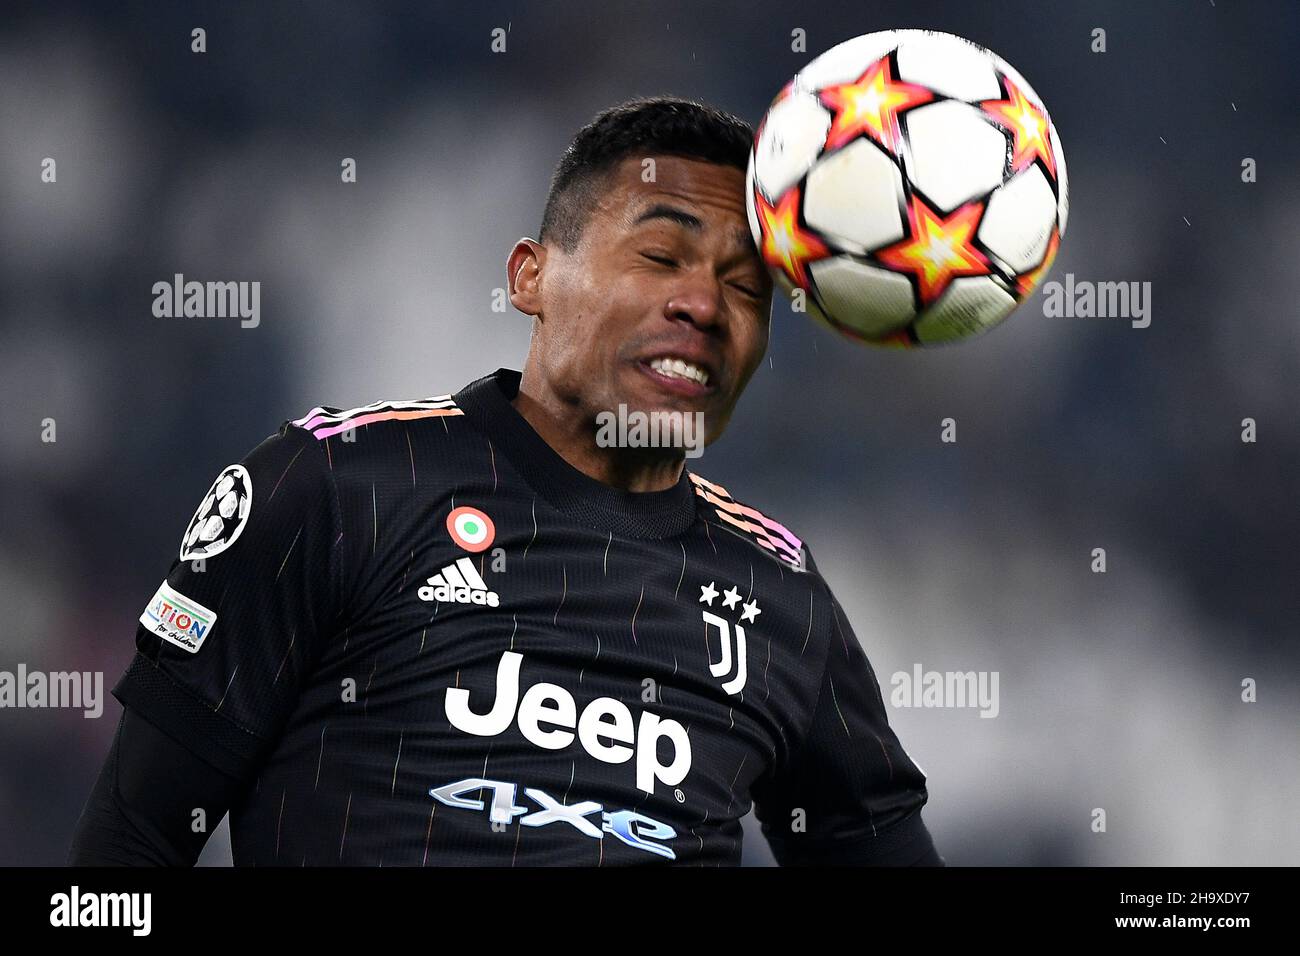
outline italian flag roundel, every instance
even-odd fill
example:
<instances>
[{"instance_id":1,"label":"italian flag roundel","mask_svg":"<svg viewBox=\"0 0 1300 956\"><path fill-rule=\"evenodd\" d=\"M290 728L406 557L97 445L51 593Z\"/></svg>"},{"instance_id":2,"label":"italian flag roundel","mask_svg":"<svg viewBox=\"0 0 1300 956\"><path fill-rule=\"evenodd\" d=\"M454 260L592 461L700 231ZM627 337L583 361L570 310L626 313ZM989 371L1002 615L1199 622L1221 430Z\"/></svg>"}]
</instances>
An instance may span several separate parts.
<instances>
[{"instance_id":1,"label":"italian flag roundel","mask_svg":"<svg viewBox=\"0 0 1300 956\"><path fill-rule=\"evenodd\" d=\"M472 552L482 552L492 545L495 534L493 521L483 512L475 508L463 506L451 511L447 519L447 528L454 542L465 550Z\"/></svg>"}]
</instances>

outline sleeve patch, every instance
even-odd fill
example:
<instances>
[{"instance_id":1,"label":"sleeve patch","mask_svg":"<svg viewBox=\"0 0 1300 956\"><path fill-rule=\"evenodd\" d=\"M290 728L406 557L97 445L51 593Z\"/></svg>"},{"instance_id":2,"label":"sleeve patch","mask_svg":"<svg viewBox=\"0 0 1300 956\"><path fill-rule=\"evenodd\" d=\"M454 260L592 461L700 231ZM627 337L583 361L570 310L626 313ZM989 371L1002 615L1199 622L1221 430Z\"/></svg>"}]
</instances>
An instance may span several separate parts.
<instances>
[{"instance_id":1,"label":"sleeve patch","mask_svg":"<svg viewBox=\"0 0 1300 956\"><path fill-rule=\"evenodd\" d=\"M138 620L149 632L190 653L196 653L215 624L216 613L172 588L164 580Z\"/></svg>"},{"instance_id":2,"label":"sleeve patch","mask_svg":"<svg viewBox=\"0 0 1300 956\"><path fill-rule=\"evenodd\" d=\"M179 556L182 561L211 557L224 551L236 541L246 524L251 509L252 483L248 470L242 464L232 464L221 471L196 511L183 536Z\"/></svg>"}]
</instances>

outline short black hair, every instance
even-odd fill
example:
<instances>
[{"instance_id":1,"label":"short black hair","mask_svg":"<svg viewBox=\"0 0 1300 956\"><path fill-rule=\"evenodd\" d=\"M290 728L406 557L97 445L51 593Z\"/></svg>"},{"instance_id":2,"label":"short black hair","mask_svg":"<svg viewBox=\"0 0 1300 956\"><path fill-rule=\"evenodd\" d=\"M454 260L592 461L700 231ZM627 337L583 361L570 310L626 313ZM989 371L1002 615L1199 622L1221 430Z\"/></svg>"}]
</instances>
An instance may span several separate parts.
<instances>
[{"instance_id":1,"label":"short black hair","mask_svg":"<svg viewBox=\"0 0 1300 956\"><path fill-rule=\"evenodd\" d=\"M538 239L543 243L550 239L566 252L573 252L614 167L628 156L673 155L736 167L745 172L754 137L753 129L740 118L704 104L670 96L637 98L602 111L576 134L557 165L550 185Z\"/></svg>"}]
</instances>

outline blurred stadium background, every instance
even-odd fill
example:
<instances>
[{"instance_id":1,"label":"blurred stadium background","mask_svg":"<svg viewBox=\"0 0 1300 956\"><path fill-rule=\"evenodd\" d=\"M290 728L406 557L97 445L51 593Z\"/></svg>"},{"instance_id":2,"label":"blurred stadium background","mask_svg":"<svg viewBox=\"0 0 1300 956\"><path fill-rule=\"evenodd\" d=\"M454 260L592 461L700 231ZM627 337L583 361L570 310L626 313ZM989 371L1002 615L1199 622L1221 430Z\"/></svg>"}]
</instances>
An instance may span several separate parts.
<instances>
[{"instance_id":1,"label":"blurred stadium background","mask_svg":"<svg viewBox=\"0 0 1300 956\"><path fill-rule=\"evenodd\" d=\"M1152 282L1151 327L1116 319L1045 319L1037 299L993 332L954 348L909 354L858 349L776 303L770 351L727 432L692 468L773 514L811 543L889 695L889 675L913 668L1000 672L1000 716L989 721L973 710L890 710L899 737L930 778L927 822L949 864L1295 864L1300 858L1292 801L1300 789L1298 671L1300 280L1296 250L1300 217L1300 4L1210 1L1059 4L941 0L861 3L507 2L476 3L6 4L0 32L0 669L103 670L106 711L95 721L74 710L0 710L0 865L60 864L120 711L108 692L131 657L135 619L167 567L197 501L218 470L307 408L443 394L501 365L520 368L529 336L525 317L490 311L512 242L536 234L550 172L570 136L598 110L633 96L667 93L701 99L757 123L771 97L800 66L835 42L878 29L919 26L959 33L1007 57L1045 98L1062 137L1070 173L1072 216L1052 277ZM151 285L179 271L193 278L262 281L262 321L154 318ZM751 818L744 862L772 862ZM224 827L205 850L203 863L230 862ZM958 444L939 443L940 419L958 418ZM341 158L357 158L359 183L339 184ZM40 162L57 158L58 186L40 183ZM1242 678L1259 680L1259 703L1240 702ZM1108 573L1089 572L1092 548L1107 548ZM508 52L489 52L490 30L507 28ZM189 31L206 28L208 53L191 54ZM1258 421L1259 443L1240 442L1242 418ZM1107 809L1108 832L1090 832L1091 808ZM808 53L791 53L791 29L807 30ZM1258 183L1241 182L1240 161L1258 160ZM1093 27L1107 30L1107 53L1089 51ZM40 442L43 418L57 420L57 444Z\"/></svg>"}]
</instances>

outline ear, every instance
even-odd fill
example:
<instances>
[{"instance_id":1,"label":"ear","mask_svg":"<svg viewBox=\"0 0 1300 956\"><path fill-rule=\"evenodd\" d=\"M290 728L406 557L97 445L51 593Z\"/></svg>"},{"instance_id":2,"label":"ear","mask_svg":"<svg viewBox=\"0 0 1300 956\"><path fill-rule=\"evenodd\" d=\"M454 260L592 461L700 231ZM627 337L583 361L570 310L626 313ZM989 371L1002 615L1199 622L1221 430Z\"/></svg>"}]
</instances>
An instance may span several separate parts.
<instances>
[{"instance_id":1,"label":"ear","mask_svg":"<svg viewBox=\"0 0 1300 956\"><path fill-rule=\"evenodd\" d=\"M547 254L546 247L532 239L522 237L512 249L507 259L507 274L510 303L518 310L530 316L539 317L542 309L541 280Z\"/></svg>"}]
</instances>

